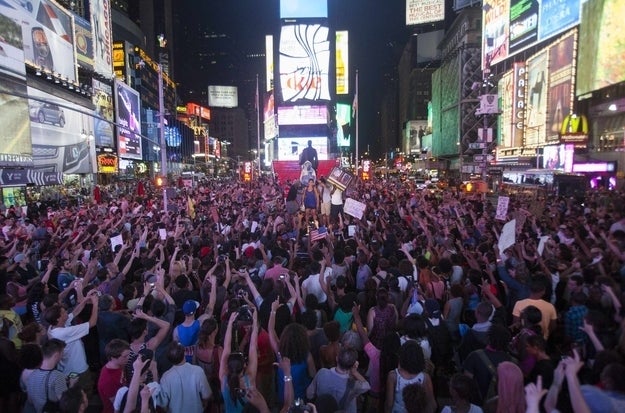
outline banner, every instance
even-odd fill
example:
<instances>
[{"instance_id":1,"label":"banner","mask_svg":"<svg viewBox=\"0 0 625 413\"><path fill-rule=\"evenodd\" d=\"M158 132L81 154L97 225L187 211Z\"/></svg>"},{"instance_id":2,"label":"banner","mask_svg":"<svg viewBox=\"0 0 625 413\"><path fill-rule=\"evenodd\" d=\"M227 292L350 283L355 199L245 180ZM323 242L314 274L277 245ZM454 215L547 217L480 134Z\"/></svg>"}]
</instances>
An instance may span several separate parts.
<instances>
[{"instance_id":1,"label":"banner","mask_svg":"<svg viewBox=\"0 0 625 413\"><path fill-rule=\"evenodd\" d=\"M444 20L445 16L445 0L406 0L406 25L415 25L425 23L440 21Z\"/></svg>"},{"instance_id":2,"label":"banner","mask_svg":"<svg viewBox=\"0 0 625 413\"><path fill-rule=\"evenodd\" d=\"M112 68L113 59L112 58L112 38L111 19L110 0L92 0L89 2L90 6L91 24L93 33L92 38L94 49L94 67L95 71L107 77L111 77L113 73Z\"/></svg>"},{"instance_id":3,"label":"banner","mask_svg":"<svg viewBox=\"0 0 625 413\"><path fill-rule=\"evenodd\" d=\"M570 114L573 103L574 71L575 33L572 33L549 47L549 85L547 101L547 111L546 122L547 142L555 142L559 141L559 135L562 124L565 118Z\"/></svg>"},{"instance_id":4,"label":"banner","mask_svg":"<svg viewBox=\"0 0 625 413\"><path fill-rule=\"evenodd\" d=\"M142 148L140 114L140 100L139 93L125 84L116 80L115 83L115 103L118 127L117 134L118 153L120 157L132 159L142 159Z\"/></svg>"},{"instance_id":5,"label":"banner","mask_svg":"<svg viewBox=\"0 0 625 413\"><path fill-rule=\"evenodd\" d=\"M500 254L503 254L506 249L515 244L516 228L516 220L514 219L504 225L498 241L498 246Z\"/></svg>"},{"instance_id":6,"label":"banner","mask_svg":"<svg viewBox=\"0 0 625 413\"><path fill-rule=\"evenodd\" d=\"M343 211L345 213L358 219L362 219L366 208L366 205L363 203L355 200L351 198L347 198L345 201Z\"/></svg>"},{"instance_id":7,"label":"banner","mask_svg":"<svg viewBox=\"0 0 625 413\"><path fill-rule=\"evenodd\" d=\"M75 40L76 52L77 52L76 56L78 65L89 70L93 70L94 64L93 55L93 38L91 28L89 22L77 16L74 16Z\"/></svg>"}]
</instances>

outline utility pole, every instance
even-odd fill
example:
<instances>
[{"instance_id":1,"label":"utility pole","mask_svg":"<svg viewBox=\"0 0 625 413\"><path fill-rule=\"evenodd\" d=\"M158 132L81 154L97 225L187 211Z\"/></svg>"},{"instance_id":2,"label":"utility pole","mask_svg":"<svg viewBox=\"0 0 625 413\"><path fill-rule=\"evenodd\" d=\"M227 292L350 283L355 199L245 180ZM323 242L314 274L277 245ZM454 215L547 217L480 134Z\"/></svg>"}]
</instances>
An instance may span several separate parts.
<instances>
[{"instance_id":1,"label":"utility pole","mask_svg":"<svg viewBox=\"0 0 625 413\"><path fill-rule=\"evenodd\" d=\"M165 114L164 103L163 80L163 73L162 66L159 62L158 66L158 86L159 108L159 125L161 165L161 174L166 180L167 176L167 156L166 152L165 125L165 120L164 118ZM167 200L166 185L162 187L163 193L163 210L167 213Z\"/></svg>"}]
</instances>

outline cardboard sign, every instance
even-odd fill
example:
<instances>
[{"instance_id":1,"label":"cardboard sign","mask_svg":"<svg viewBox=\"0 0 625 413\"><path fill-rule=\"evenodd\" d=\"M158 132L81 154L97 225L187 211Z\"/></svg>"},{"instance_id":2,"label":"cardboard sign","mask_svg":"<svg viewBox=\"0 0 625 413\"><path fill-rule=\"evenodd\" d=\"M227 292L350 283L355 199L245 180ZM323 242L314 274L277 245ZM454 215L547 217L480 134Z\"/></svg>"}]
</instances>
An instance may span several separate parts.
<instances>
[{"instance_id":1,"label":"cardboard sign","mask_svg":"<svg viewBox=\"0 0 625 413\"><path fill-rule=\"evenodd\" d=\"M499 196L498 198L498 202L497 206L495 219L500 220L505 220L507 215L509 203L509 197L503 196Z\"/></svg>"},{"instance_id":2,"label":"cardboard sign","mask_svg":"<svg viewBox=\"0 0 625 413\"><path fill-rule=\"evenodd\" d=\"M505 224L503 228L500 236L498 245L501 255L506 249L515 244L516 230L516 220L513 219Z\"/></svg>"},{"instance_id":3,"label":"cardboard sign","mask_svg":"<svg viewBox=\"0 0 625 413\"><path fill-rule=\"evenodd\" d=\"M344 211L345 213L358 219L362 219L366 208L366 205L363 203L355 200L351 198L346 198L344 205Z\"/></svg>"}]
</instances>

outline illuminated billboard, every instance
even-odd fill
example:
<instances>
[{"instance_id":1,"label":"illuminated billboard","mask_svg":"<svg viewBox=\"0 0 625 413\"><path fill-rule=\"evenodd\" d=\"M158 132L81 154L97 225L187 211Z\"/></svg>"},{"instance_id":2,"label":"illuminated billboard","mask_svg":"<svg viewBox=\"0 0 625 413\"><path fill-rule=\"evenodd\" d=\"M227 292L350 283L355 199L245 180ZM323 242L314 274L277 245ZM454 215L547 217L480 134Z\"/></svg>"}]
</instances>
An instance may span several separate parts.
<instances>
[{"instance_id":1,"label":"illuminated billboard","mask_svg":"<svg viewBox=\"0 0 625 413\"><path fill-rule=\"evenodd\" d=\"M90 140L89 132L93 130L93 117L83 113L86 109L51 94L29 87L28 94L30 98L28 111L31 122L31 133L34 168L51 172L71 174L76 173L92 173L96 165L95 156L95 147Z\"/></svg>"},{"instance_id":2,"label":"illuminated billboard","mask_svg":"<svg viewBox=\"0 0 625 413\"><path fill-rule=\"evenodd\" d=\"M576 34L573 32L550 46L549 51L549 85L547 101L547 119L546 138L547 142L559 141L560 128L565 117L571 113L573 102L574 72L574 57Z\"/></svg>"},{"instance_id":3,"label":"illuminated billboard","mask_svg":"<svg viewBox=\"0 0 625 413\"><path fill-rule=\"evenodd\" d=\"M328 18L328 11L327 0L280 0L280 18L283 19L310 18Z\"/></svg>"},{"instance_id":4,"label":"illuminated billboard","mask_svg":"<svg viewBox=\"0 0 625 413\"><path fill-rule=\"evenodd\" d=\"M445 0L406 0L406 25L414 25L444 20L445 14Z\"/></svg>"},{"instance_id":5,"label":"illuminated billboard","mask_svg":"<svg viewBox=\"0 0 625 413\"><path fill-rule=\"evenodd\" d=\"M337 128L336 139L338 147L351 147L351 131L352 109L351 105L345 104L337 103L336 108L336 116Z\"/></svg>"},{"instance_id":6,"label":"illuminated billboard","mask_svg":"<svg viewBox=\"0 0 625 413\"><path fill-rule=\"evenodd\" d=\"M580 26L577 83L577 94L581 95L621 82L625 80L625 68L623 64L625 53L625 31L622 27L623 16L625 16L625 3L621 0L594 0L583 3L583 16Z\"/></svg>"},{"instance_id":7,"label":"illuminated billboard","mask_svg":"<svg viewBox=\"0 0 625 413\"><path fill-rule=\"evenodd\" d=\"M264 126L264 139L268 140L274 137L278 134L278 128L276 115L275 110L274 94L275 93L271 92L266 95L264 102L263 120Z\"/></svg>"},{"instance_id":8,"label":"illuminated billboard","mask_svg":"<svg viewBox=\"0 0 625 413\"><path fill-rule=\"evenodd\" d=\"M265 35L265 53L266 87L266 91L271 91L274 87L274 64L273 41L273 35Z\"/></svg>"},{"instance_id":9,"label":"illuminated billboard","mask_svg":"<svg viewBox=\"0 0 625 413\"><path fill-rule=\"evenodd\" d=\"M328 154L327 137L289 137L287 138L278 138L278 160L294 160L299 161L300 154L304 148L308 146L308 140L312 141L312 146L316 149L318 158L320 160L328 160Z\"/></svg>"},{"instance_id":10,"label":"illuminated billboard","mask_svg":"<svg viewBox=\"0 0 625 413\"><path fill-rule=\"evenodd\" d=\"M348 31L336 31L336 57L336 94L340 95L349 94L349 40Z\"/></svg>"},{"instance_id":11,"label":"illuminated billboard","mask_svg":"<svg viewBox=\"0 0 625 413\"><path fill-rule=\"evenodd\" d=\"M112 88L109 84L93 79L92 82L92 100L95 107L95 112L97 116L94 121L94 133L95 145L99 147L115 148L114 135L114 130L113 126L114 120L113 97Z\"/></svg>"},{"instance_id":12,"label":"illuminated billboard","mask_svg":"<svg viewBox=\"0 0 625 413\"><path fill-rule=\"evenodd\" d=\"M502 75L498 83L499 104L500 112L498 119L499 125L498 130L499 134L498 145L499 148L508 148L513 147L513 130L514 126L513 117L513 100L515 96L514 91L514 85L513 74L514 70L510 70Z\"/></svg>"},{"instance_id":13,"label":"illuminated billboard","mask_svg":"<svg viewBox=\"0 0 625 413\"><path fill-rule=\"evenodd\" d=\"M94 56L94 67L95 71L108 77L112 76L112 65L113 63L111 17L110 0L92 0L89 2L90 6L91 25L93 34Z\"/></svg>"},{"instance_id":14,"label":"illuminated billboard","mask_svg":"<svg viewBox=\"0 0 625 413\"><path fill-rule=\"evenodd\" d=\"M278 107L278 124L282 126L287 125L309 125L328 124L328 112L326 106L315 106L299 105L297 106L282 106Z\"/></svg>"},{"instance_id":15,"label":"illuminated billboard","mask_svg":"<svg viewBox=\"0 0 625 413\"><path fill-rule=\"evenodd\" d=\"M282 27L281 31L279 49L279 71L282 102L292 103L304 100L310 101L329 100L330 96L328 81L329 77L330 45L328 28L318 24L302 25L287 25Z\"/></svg>"},{"instance_id":16,"label":"illuminated billboard","mask_svg":"<svg viewBox=\"0 0 625 413\"><path fill-rule=\"evenodd\" d=\"M482 67L484 68L502 61L538 43L560 34L580 23L580 0L484 0L483 4L482 47L483 52L482 61Z\"/></svg>"},{"instance_id":17,"label":"illuminated billboard","mask_svg":"<svg viewBox=\"0 0 625 413\"><path fill-rule=\"evenodd\" d=\"M208 102L210 107L234 108L238 106L238 92L237 87L233 86L208 86Z\"/></svg>"},{"instance_id":18,"label":"illuminated billboard","mask_svg":"<svg viewBox=\"0 0 625 413\"><path fill-rule=\"evenodd\" d=\"M119 81L115 81L115 104L117 115L117 121L118 153L121 158L142 159L142 145L141 134L140 111L140 98L139 93L125 84Z\"/></svg>"},{"instance_id":19,"label":"illuminated billboard","mask_svg":"<svg viewBox=\"0 0 625 413\"><path fill-rule=\"evenodd\" d=\"M93 49L93 44L91 28L89 22L77 16L74 17L76 56L78 65L89 70L93 70L94 65L93 56L94 56Z\"/></svg>"},{"instance_id":20,"label":"illuminated billboard","mask_svg":"<svg viewBox=\"0 0 625 413\"><path fill-rule=\"evenodd\" d=\"M126 42L116 42L113 44L112 57L112 66L114 74L117 79L126 80L126 75L129 70L126 49Z\"/></svg>"},{"instance_id":21,"label":"illuminated billboard","mask_svg":"<svg viewBox=\"0 0 625 413\"><path fill-rule=\"evenodd\" d=\"M545 131L547 102L548 70L548 59L547 52L544 51L527 60L527 88L526 92L527 96L526 107L526 128L524 136L524 145L532 145L544 143Z\"/></svg>"},{"instance_id":22,"label":"illuminated billboard","mask_svg":"<svg viewBox=\"0 0 625 413\"><path fill-rule=\"evenodd\" d=\"M573 168L574 148L574 144L568 144L566 145L563 144L559 145L549 145L543 147L542 167L546 169L555 170L560 170L566 172L572 172Z\"/></svg>"},{"instance_id":23,"label":"illuminated billboard","mask_svg":"<svg viewBox=\"0 0 625 413\"><path fill-rule=\"evenodd\" d=\"M21 25L24 56L25 61L41 69L71 81L75 81L77 77L76 71L73 38L74 33L71 15L55 4L46 0L42 0L33 6L30 2L21 2L24 7L19 7L20 1L12 5L6 2L0 2L0 13L12 19Z\"/></svg>"},{"instance_id":24,"label":"illuminated billboard","mask_svg":"<svg viewBox=\"0 0 625 413\"><path fill-rule=\"evenodd\" d=\"M519 147L523 144L525 125L526 121L525 119L528 112L527 107L527 67L525 62L515 62L513 65L513 89L514 93L512 113L512 137L511 141L512 147Z\"/></svg>"}]
</instances>

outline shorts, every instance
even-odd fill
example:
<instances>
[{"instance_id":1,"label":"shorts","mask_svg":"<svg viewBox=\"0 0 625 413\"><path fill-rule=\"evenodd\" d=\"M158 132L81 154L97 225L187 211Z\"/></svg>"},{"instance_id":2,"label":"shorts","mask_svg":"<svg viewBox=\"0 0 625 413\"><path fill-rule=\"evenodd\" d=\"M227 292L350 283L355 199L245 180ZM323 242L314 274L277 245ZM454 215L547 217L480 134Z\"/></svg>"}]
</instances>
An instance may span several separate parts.
<instances>
[{"instance_id":1,"label":"shorts","mask_svg":"<svg viewBox=\"0 0 625 413\"><path fill-rule=\"evenodd\" d=\"M321 214L324 215L328 216L330 215L331 203L329 202L324 202L326 203L321 203Z\"/></svg>"}]
</instances>

